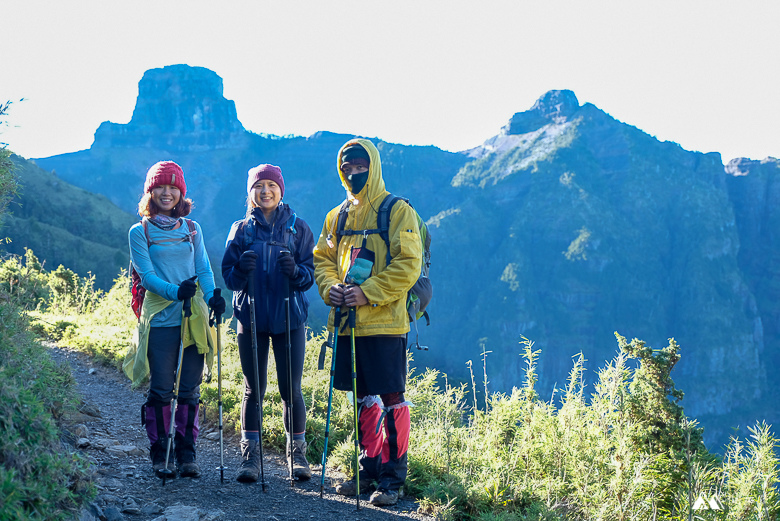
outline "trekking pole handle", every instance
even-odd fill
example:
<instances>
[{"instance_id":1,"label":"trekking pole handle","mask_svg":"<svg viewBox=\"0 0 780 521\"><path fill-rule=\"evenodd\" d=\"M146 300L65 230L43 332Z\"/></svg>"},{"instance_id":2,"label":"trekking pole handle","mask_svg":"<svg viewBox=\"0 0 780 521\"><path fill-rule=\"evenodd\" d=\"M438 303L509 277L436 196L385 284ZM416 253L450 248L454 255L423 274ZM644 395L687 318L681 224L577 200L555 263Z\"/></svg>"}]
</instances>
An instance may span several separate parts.
<instances>
[{"instance_id":1,"label":"trekking pole handle","mask_svg":"<svg viewBox=\"0 0 780 521\"><path fill-rule=\"evenodd\" d=\"M247 277L247 292L249 297L253 302L255 297L254 278L254 272L250 272Z\"/></svg>"},{"instance_id":2,"label":"trekking pole handle","mask_svg":"<svg viewBox=\"0 0 780 521\"><path fill-rule=\"evenodd\" d=\"M213 307L210 311L209 326L213 327L215 323L219 324L221 321L221 314L217 314ZM221 297L221 288L216 287L213 292L213 297L211 298L217 299Z\"/></svg>"},{"instance_id":3,"label":"trekking pole handle","mask_svg":"<svg viewBox=\"0 0 780 521\"><path fill-rule=\"evenodd\" d=\"M184 316L189 318L192 314L191 309L191 300L192 299L188 298L183 301L183 308ZM197 275L196 275L187 280L194 281L197 279Z\"/></svg>"}]
</instances>

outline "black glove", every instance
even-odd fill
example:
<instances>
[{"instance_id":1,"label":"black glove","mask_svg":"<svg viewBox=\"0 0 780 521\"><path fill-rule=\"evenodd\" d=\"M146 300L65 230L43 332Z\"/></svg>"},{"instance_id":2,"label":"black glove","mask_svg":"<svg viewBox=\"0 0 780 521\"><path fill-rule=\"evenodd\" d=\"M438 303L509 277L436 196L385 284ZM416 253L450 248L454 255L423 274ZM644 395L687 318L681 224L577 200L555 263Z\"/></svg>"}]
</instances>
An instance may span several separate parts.
<instances>
[{"instance_id":1,"label":"black glove","mask_svg":"<svg viewBox=\"0 0 780 521\"><path fill-rule=\"evenodd\" d=\"M256 261L258 256L255 252L251 250L247 250L240 255L238 268L242 271L247 274L254 272L256 268Z\"/></svg>"},{"instance_id":2,"label":"black glove","mask_svg":"<svg viewBox=\"0 0 780 521\"><path fill-rule=\"evenodd\" d=\"M188 299L190 299L195 296L197 287L196 282L193 280L189 279L182 282L179 286L177 293L177 299L181 301Z\"/></svg>"},{"instance_id":3,"label":"black glove","mask_svg":"<svg viewBox=\"0 0 780 521\"><path fill-rule=\"evenodd\" d=\"M278 260L279 265L281 273L291 279L295 278L298 273L298 268L292 255L288 253L284 254L281 254Z\"/></svg>"},{"instance_id":4,"label":"black glove","mask_svg":"<svg viewBox=\"0 0 780 521\"><path fill-rule=\"evenodd\" d=\"M213 296L209 299L208 304L209 308L214 312L215 316L220 317L225 314L226 308L226 303L225 299L221 296Z\"/></svg>"}]
</instances>

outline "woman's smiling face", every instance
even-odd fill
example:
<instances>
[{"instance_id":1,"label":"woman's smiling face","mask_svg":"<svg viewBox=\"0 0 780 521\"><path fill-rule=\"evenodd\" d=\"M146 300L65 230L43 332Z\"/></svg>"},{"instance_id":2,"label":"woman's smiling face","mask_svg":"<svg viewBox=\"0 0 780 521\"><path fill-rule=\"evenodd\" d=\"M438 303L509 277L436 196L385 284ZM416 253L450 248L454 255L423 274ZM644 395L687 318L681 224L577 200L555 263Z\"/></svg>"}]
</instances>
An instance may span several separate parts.
<instances>
[{"instance_id":1,"label":"woman's smiling face","mask_svg":"<svg viewBox=\"0 0 780 521\"><path fill-rule=\"evenodd\" d=\"M181 199L181 194L180 189L172 185L161 185L151 189L151 197L158 209L158 213L170 216L173 210Z\"/></svg>"},{"instance_id":2,"label":"woman's smiling face","mask_svg":"<svg viewBox=\"0 0 780 521\"><path fill-rule=\"evenodd\" d=\"M279 185L273 181L268 179L261 179L253 185L251 192L251 196L255 206L260 208L266 216L274 211L281 201L281 189Z\"/></svg>"}]
</instances>

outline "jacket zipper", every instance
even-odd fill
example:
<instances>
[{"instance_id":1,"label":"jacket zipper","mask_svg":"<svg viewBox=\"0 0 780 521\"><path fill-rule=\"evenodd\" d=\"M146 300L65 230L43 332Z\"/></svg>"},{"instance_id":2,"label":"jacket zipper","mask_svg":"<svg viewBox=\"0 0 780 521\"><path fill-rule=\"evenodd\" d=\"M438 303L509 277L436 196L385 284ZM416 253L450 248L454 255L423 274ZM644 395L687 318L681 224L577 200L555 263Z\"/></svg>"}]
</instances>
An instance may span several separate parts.
<instances>
[{"instance_id":1,"label":"jacket zipper","mask_svg":"<svg viewBox=\"0 0 780 521\"><path fill-rule=\"evenodd\" d=\"M269 242L273 241L273 236L275 221L271 226L269 240L270 241L264 242L264 265L266 288L265 294L266 324L266 332L271 330L270 316L271 314L270 299L271 280L270 273L270 254L271 250Z\"/></svg>"}]
</instances>

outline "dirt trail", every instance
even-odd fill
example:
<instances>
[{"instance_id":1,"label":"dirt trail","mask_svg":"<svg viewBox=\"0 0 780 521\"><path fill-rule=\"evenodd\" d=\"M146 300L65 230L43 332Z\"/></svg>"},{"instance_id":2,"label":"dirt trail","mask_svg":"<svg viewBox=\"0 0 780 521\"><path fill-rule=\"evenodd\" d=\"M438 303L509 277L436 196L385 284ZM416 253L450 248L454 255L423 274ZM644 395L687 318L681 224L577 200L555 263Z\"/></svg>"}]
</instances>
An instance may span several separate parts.
<instances>
[{"instance_id":1,"label":"dirt trail","mask_svg":"<svg viewBox=\"0 0 780 521\"><path fill-rule=\"evenodd\" d=\"M144 399L143 393L130 389L129 380L112 368L99 365L82 353L51 345L52 357L60 363L69 364L85 404L78 415L69 419L68 424L73 440L93 463L99 491L97 500L81 513L80 521L103 520L205 521L257 519L277 521L312 520L339 521L351 519L371 520L408 519L433 521L433 517L417 513L418 504L408 498L402 498L396 506L379 509L367 503L368 495L361 496L361 511L356 511L354 500L336 495L329 481L335 483L345 477L328 469L324 499L319 497L320 465L312 465L313 475L310 481L289 486L285 462L281 455L266 452L265 473L268 484L265 494L259 485L238 483L233 479L241 457L236 439L225 440L225 481L220 484L218 433L208 424L202 429L197 448L202 477L167 480L164 488L160 479L153 476L148 454L148 443L145 430L140 424L140 409ZM209 415L216 413L210 408Z\"/></svg>"}]
</instances>

